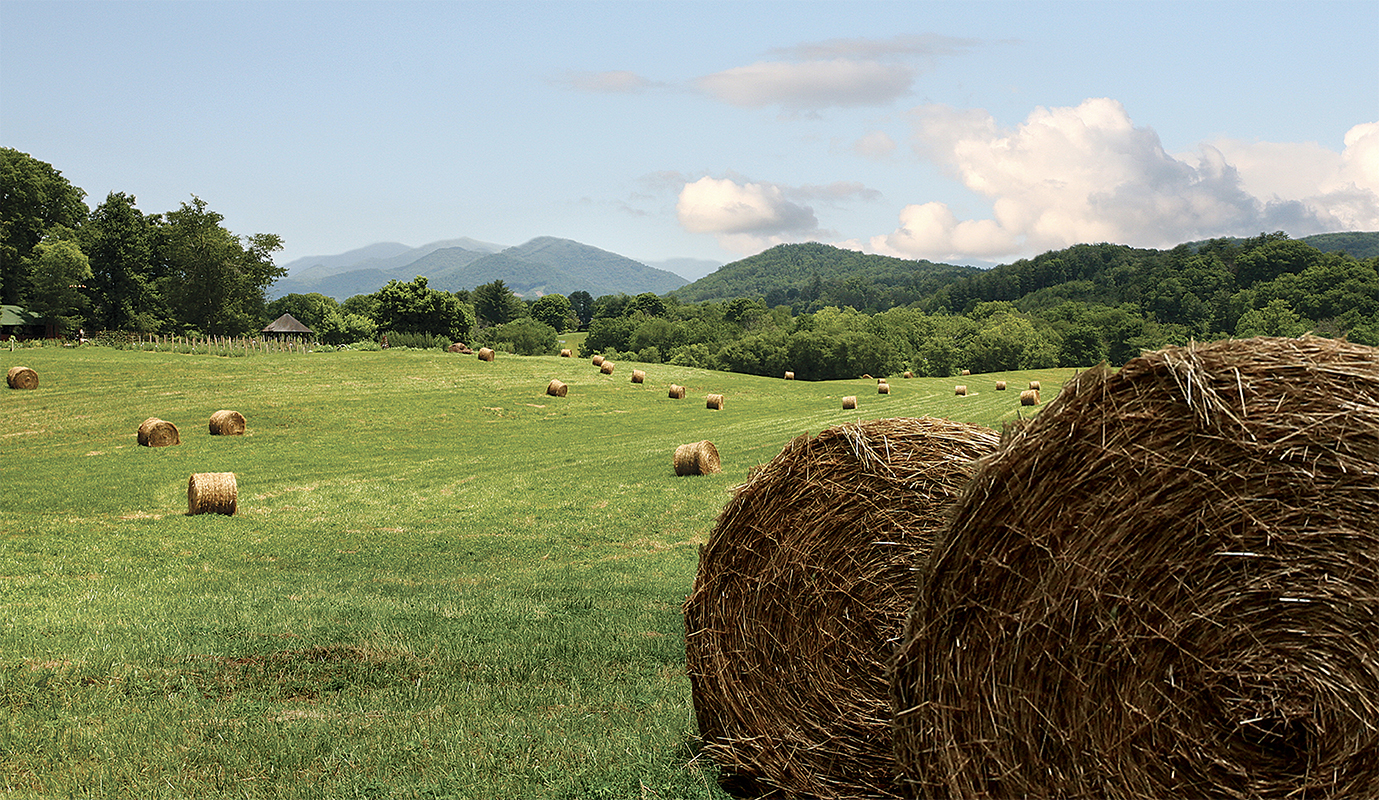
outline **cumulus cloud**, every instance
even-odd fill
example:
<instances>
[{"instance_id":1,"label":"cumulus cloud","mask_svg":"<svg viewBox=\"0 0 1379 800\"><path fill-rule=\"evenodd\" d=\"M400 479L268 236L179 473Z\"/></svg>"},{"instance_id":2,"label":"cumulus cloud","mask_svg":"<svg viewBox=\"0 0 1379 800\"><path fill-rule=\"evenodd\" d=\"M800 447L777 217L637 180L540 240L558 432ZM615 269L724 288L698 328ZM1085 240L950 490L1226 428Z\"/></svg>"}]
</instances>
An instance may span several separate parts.
<instances>
[{"instance_id":1,"label":"cumulus cloud","mask_svg":"<svg viewBox=\"0 0 1379 800\"><path fill-rule=\"evenodd\" d=\"M694 82L698 88L722 101L741 107L756 108L777 105L790 109L807 109L827 107L853 107L885 104L909 92L914 78L914 70L905 64L887 64L874 61L837 58L823 61L789 62L762 62L701 77Z\"/></svg>"},{"instance_id":2,"label":"cumulus cloud","mask_svg":"<svg viewBox=\"0 0 1379 800\"><path fill-rule=\"evenodd\" d=\"M717 179L707 176L684 185L677 202L677 215L681 225L691 233L714 233L722 247L735 252L756 252L771 245L796 240L818 230L818 223L812 208L797 203L788 198L785 188L769 183L746 182L739 183L731 179Z\"/></svg>"},{"instance_id":3,"label":"cumulus cloud","mask_svg":"<svg viewBox=\"0 0 1379 800\"><path fill-rule=\"evenodd\" d=\"M639 93L648 89L660 86L660 84L630 71L618 70L614 71L592 72L571 71L555 81L557 84L576 91L596 93L630 94Z\"/></svg>"},{"instance_id":4,"label":"cumulus cloud","mask_svg":"<svg viewBox=\"0 0 1379 800\"><path fill-rule=\"evenodd\" d=\"M1358 126L1346 135L1346 152L1329 154L1309 145L1250 145L1233 142L1205 143L1191 156L1170 156L1152 128L1135 126L1121 103L1100 97L1074 107L1038 108L1017 128L1003 131L987 112L928 105L915 111L914 150L941 165L971 190L991 200L993 217L981 220L959 220L944 203L928 202L904 207L897 230L871 239L870 250L915 258L987 257L1038 252L1082 242L1108 241L1159 247L1193 239L1283 229L1295 234L1379 226L1379 124ZM1279 172L1278 157L1287 157L1289 169Z\"/></svg>"}]
</instances>

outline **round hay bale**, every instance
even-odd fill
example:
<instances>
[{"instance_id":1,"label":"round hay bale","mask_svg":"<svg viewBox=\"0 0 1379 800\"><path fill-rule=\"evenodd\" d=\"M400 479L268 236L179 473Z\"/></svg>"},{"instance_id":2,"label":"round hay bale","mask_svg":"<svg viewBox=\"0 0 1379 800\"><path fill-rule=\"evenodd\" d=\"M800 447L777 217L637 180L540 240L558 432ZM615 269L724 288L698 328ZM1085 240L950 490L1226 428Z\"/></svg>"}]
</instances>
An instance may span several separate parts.
<instances>
[{"instance_id":1,"label":"round hay bale","mask_svg":"<svg viewBox=\"0 0 1379 800\"><path fill-rule=\"evenodd\" d=\"M567 358L572 358L572 351L569 349L562 349L559 354L560 357Z\"/></svg>"},{"instance_id":2,"label":"round hay bale","mask_svg":"<svg viewBox=\"0 0 1379 800\"><path fill-rule=\"evenodd\" d=\"M600 373L606 375L613 374L615 366L613 362L605 360L600 365Z\"/></svg>"},{"instance_id":3,"label":"round hay bale","mask_svg":"<svg viewBox=\"0 0 1379 800\"><path fill-rule=\"evenodd\" d=\"M1007 381L997 381L995 385L995 390L1000 391L1005 391L1007 388Z\"/></svg>"},{"instance_id":4,"label":"round hay bale","mask_svg":"<svg viewBox=\"0 0 1379 800\"><path fill-rule=\"evenodd\" d=\"M784 376L784 380L795 380L795 373L792 371L785 371Z\"/></svg>"},{"instance_id":5,"label":"round hay bale","mask_svg":"<svg viewBox=\"0 0 1379 800\"><path fill-rule=\"evenodd\" d=\"M961 376L969 376L972 374L971 373L970 369L964 369L960 372Z\"/></svg>"},{"instance_id":6,"label":"round hay bale","mask_svg":"<svg viewBox=\"0 0 1379 800\"><path fill-rule=\"evenodd\" d=\"M686 388L683 386L675 384L671 384L669 388L668 397L671 399L684 399L686 396Z\"/></svg>"},{"instance_id":7,"label":"round hay bale","mask_svg":"<svg viewBox=\"0 0 1379 800\"><path fill-rule=\"evenodd\" d=\"M857 421L793 439L772 462L756 469L722 511L701 556L692 594L685 603L687 667L704 751L720 765L728 786L749 796L809 798L897 797L886 667L905 622L919 578L914 568L927 556L951 504L971 473L973 460L995 450L1000 435L980 427L933 418Z\"/></svg>"},{"instance_id":8,"label":"round hay bale","mask_svg":"<svg viewBox=\"0 0 1379 800\"><path fill-rule=\"evenodd\" d=\"M890 391L889 385L883 382L883 383L878 384L877 390L878 394L884 395L888 395Z\"/></svg>"},{"instance_id":9,"label":"round hay bale","mask_svg":"<svg viewBox=\"0 0 1379 800\"><path fill-rule=\"evenodd\" d=\"M9 368L7 374L7 381L9 388L29 390L36 389L39 382L38 374L31 368L24 366L16 366Z\"/></svg>"},{"instance_id":10,"label":"round hay bale","mask_svg":"<svg viewBox=\"0 0 1379 800\"><path fill-rule=\"evenodd\" d=\"M724 406L724 396L721 394L708 394L706 397L706 408L714 410L722 410Z\"/></svg>"},{"instance_id":11,"label":"round hay bale","mask_svg":"<svg viewBox=\"0 0 1379 800\"><path fill-rule=\"evenodd\" d=\"M547 395L555 397L567 397L568 385L556 379L552 379L548 385L546 392Z\"/></svg>"},{"instance_id":12,"label":"round hay bale","mask_svg":"<svg viewBox=\"0 0 1379 800\"><path fill-rule=\"evenodd\" d=\"M600 366L604 363L605 359L603 355L594 355L591 360L592 365L596 366Z\"/></svg>"},{"instance_id":13,"label":"round hay bale","mask_svg":"<svg viewBox=\"0 0 1379 800\"><path fill-rule=\"evenodd\" d=\"M1037 380L1029 381L1028 389L1037 390L1041 390L1041 382Z\"/></svg>"},{"instance_id":14,"label":"round hay bale","mask_svg":"<svg viewBox=\"0 0 1379 800\"><path fill-rule=\"evenodd\" d=\"M463 353L463 351L467 349L464 344L460 343L453 343L447 347L447 352L452 353Z\"/></svg>"},{"instance_id":15,"label":"round hay bale","mask_svg":"<svg viewBox=\"0 0 1379 800\"><path fill-rule=\"evenodd\" d=\"M914 377L913 372L911 371L904 371L902 377L906 379L910 379Z\"/></svg>"},{"instance_id":16,"label":"round hay bale","mask_svg":"<svg viewBox=\"0 0 1379 800\"><path fill-rule=\"evenodd\" d=\"M643 370L634 369L632 372L631 381L632 383L643 384L645 380L646 374Z\"/></svg>"},{"instance_id":17,"label":"round hay bale","mask_svg":"<svg viewBox=\"0 0 1379 800\"><path fill-rule=\"evenodd\" d=\"M967 385L955 385L955 396L965 396L968 394Z\"/></svg>"},{"instance_id":18,"label":"round hay bale","mask_svg":"<svg viewBox=\"0 0 1379 800\"><path fill-rule=\"evenodd\" d=\"M209 435L244 435L246 428L246 421L243 415L236 411L230 410L219 410L210 417L209 424Z\"/></svg>"},{"instance_id":19,"label":"round hay bale","mask_svg":"<svg viewBox=\"0 0 1379 800\"><path fill-rule=\"evenodd\" d=\"M857 409L857 396L844 396L842 399L842 408L846 410Z\"/></svg>"},{"instance_id":20,"label":"round hay bale","mask_svg":"<svg viewBox=\"0 0 1379 800\"><path fill-rule=\"evenodd\" d=\"M212 513L227 515L234 515L237 507L237 482L234 472L222 472L218 473L193 473L188 481L188 515Z\"/></svg>"},{"instance_id":21,"label":"round hay bale","mask_svg":"<svg viewBox=\"0 0 1379 800\"><path fill-rule=\"evenodd\" d=\"M478 359L482 361L493 362L495 358L495 352L493 349L482 346L478 352Z\"/></svg>"},{"instance_id":22,"label":"round hay bale","mask_svg":"<svg viewBox=\"0 0 1379 800\"><path fill-rule=\"evenodd\" d=\"M1379 445L1379 348L1308 337L1227 341L1145 353L1114 373L1104 367L1081 373L1037 416L1015 431L981 467L961 497L918 591L893 676L897 756L917 797L1215 798L1231 799L1379 797Z\"/></svg>"},{"instance_id":23,"label":"round hay bale","mask_svg":"<svg viewBox=\"0 0 1379 800\"><path fill-rule=\"evenodd\" d=\"M677 476L702 475L717 473L721 471L720 458L715 446L708 439L696 443L680 445L676 449L674 456L674 468Z\"/></svg>"},{"instance_id":24,"label":"round hay bale","mask_svg":"<svg viewBox=\"0 0 1379 800\"><path fill-rule=\"evenodd\" d=\"M152 447L159 447L179 445L180 441L178 430L173 423L160 419L151 417L145 420L139 427L137 434L138 445Z\"/></svg>"},{"instance_id":25,"label":"round hay bale","mask_svg":"<svg viewBox=\"0 0 1379 800\"><path fill-rule=\"evenodd\" d=\"M1021 406L1034 406L1040 404L1039 390L1028 389L1030 390L1023 390L1020 394L1019 398Z\"/></svg>"}]
</instances>

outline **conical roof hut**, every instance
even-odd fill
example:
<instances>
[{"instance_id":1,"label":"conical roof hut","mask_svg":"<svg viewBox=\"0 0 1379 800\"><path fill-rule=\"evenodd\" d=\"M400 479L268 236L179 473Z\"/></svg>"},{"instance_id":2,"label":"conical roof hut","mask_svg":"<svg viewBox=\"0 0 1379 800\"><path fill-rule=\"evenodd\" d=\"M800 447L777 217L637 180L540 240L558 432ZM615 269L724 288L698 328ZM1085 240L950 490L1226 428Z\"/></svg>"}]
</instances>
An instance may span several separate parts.
<instances>
[{"instance_id":1,"label":"conical roof hut","mask_svg":"<svg viewBox=\"0 0 1379 800\"><path fill-rule=\"evenodd\" d=\"M307 336L315 335L313 331L290 314L285 313L264 328L262 332L265 336L276 337Z\"/></svg>"}]
</instances>

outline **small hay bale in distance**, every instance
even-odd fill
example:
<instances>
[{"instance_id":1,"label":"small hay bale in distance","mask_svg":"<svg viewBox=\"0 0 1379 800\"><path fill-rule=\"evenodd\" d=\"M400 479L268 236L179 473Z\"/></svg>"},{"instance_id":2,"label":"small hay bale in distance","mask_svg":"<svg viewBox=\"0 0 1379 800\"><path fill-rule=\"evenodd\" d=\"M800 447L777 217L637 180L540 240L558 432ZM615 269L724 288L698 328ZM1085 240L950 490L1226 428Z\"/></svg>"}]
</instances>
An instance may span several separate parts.
<instances>
[{"instance_id":1,"label":"small hay bale in distance","mask_svg":"<svg viewBox=\"0 0 1379 800\"><path fill-rule=\"evenodd\" d=\"M722 410L724 406L724 395L720 394L708 394L706 397L706 408L713 410Z\"/></svg>"},{"instance_id":2,"label":"small hay bale in distance","mask_svg":"<svg viewBox=\"0 0 1379 800\"><path fill-rule=\"evenodd\" d=\"M181 444L178 430L174 424L168 421L152 417L145 420L139 427L137 434L138 445L150 447L161 447Z\"/></svg>"},{"instance_id":3,"label":"small hay bale in distance","mask_svg":"<svg viewBox=\"0 0 1379 800\"><path fill-rule=\"evenodd\" d=\"M447 352L452 353L463 353L467 349L463 343L453 343L447 347Z\"/></svg>"},{"instance_id":4,"label":"small hay bale in distance","mask_svg":"<svg viewBox=\"0 0 1379 800\"><path fill-rule=\"evenodd\" d=\"M603 355L594 355L591 360L592 365L596 366L600 366L604 363L605 359Z\"/></svg>"},{"instance_id":5,"label":"small hay bale in distance","mask_svg":"<svg viewBox=\"0 0 1379 800\"><path fill-rule=\"evenodd\" d=\"M1379 348L1307 337L1226 341L1145 353L1114 372L1102 366L1083 373L979 465L925 571L895 664L892 683L897 759L915 797L1214 798L1218 800L1379 797L1379 524Z\"/></svg>"},{"instance_id":6,"label":"small hay bale in distance","mask_svg":"<svg viewBox=\"0 0 1379 800\"><path fill-rule=\"evenodd\" d=\"M857 396L844 396L842 399L842 408L846 410L857 409Z\"/></svg>"},{"instance_id":7,"label":"small hay bale in distance","mask_svg":"<svg viewBox=\"0 0 1379 800\"><path fill-rule=\"evenodd\" d=\"M220 472L216 473L193 473L188 481L188 515L211 514L234 515L237 508L237 480L234 472Z\"/></svg>"},{"instance_id":8,"label":"small hay bale in distance","mask_svg":"<svg viewBox=\"0 0 1379 800\"><path fill-rule=\"evenodd\" d=\"M219 435L233 436L245 434L246 428L246 420L242 414L233 410L219 410L211 415L209 422L209 434L214 436Z\"/></svg>"},{"instance_id":9,"label":"small hay bale in distance","mask_svg":"<svg viewBox=\"0 0 1379 800\"><path fill-rule=\"evenodd\" d=\"M1007 388L1007 381L997 381L995 385L995 390L1000 391L1005 391Z\"/></svg>"},{"instance_id":10,"label":"small hay bale in distance","mask_svg":"<svg viewBox=\"0 0 1379 800\"><path fill-rule=\"evenodd\" d=\"M12 366L7 373L7 381L9 388L14 389L32 390L38 388L39 378L36 371L26 366Z\"/></svg>"},{"instance_id":11,"label":"small hay bale in distance","mask_svg":"<svg viewBox=\"0 0 1379 800\"><path fill-rule=\"evenodd\" d=\"M971 373L970 369L964 369L960 372L961 376L969 376L972 374Z\"/></svg>"},{"instance_id":12,"label":"small hay bale in distance","mask_svg":"<svg viewBox=\"0 0 1379 800\"><path fill-rule=\"evenodd\" d=\"M1028 389L1020 392L1019 398L1021 406L1034 406L1039 404L1040 400L1040 394L1038 390Z\"/></svg>"},{"instance_id":13,"label":"small hay bale in distance","mask_svg":"<svg viewBox=\"0 0 1379 800\"><path fill-rule=\"evenodd\" d=\"M560 357L565 358L572 358L572 351L569 349L562 349L559 354Z\"/></svg>"},{"instance_id":14,"label":"small hay bale in distance","mask_svg":"<svg viewBox=\"0 0 1379 800\"><path fill-rule=\"evenodd\" d=\"M955 396L965 396L969 393L966 385L955 385Z\"/></svg>"},{"instance_id":15,"label":"small hay bale in distance","mask_svg":"<svg viewBox=\"0 0 1379 800\"><path fill-rule=\"evenodd\" d=\"M792 371L784 371L784 380L795 380L795 373Z\"/></svg>"},{"instance_id":16,"label":"small hay bale in distance","mask_svg":"<svg viewBox=\"0 0 1379 800\"><path fill-rule=\"evenodd\" d=\"M600 373L606 375L613 374L615 366L613 362L605 360L600 365Z\"/></svg>"},{"instance_id":17,"label":"small hay bale in distance","mask_svg":"<svg viewBox=\"0 0 1379 800\"><path fill-rule=\"evenodd\" d=\"M686 396L686 387L673 383L669 385L668 396L671 399L684 399Z\"/></svg>"},{"instance_id":18,"label":"small hay bale in distance","mask_svg":"<svg viewBox=\"0 0 1379 800\"><path fill-rule=\"evenodd\" d=\"M549 396L566 398L568 390L568 385L557 379L552 379L548 385L545 393Z\"/></svg>"},{"instance_id":19,"label":"small hay bale in distance","mask_svg":"<svg viewBox=\"0 0 1379 800\"><path fill-rule=\"evenodd\" d=\"M914 377L912 371L906 371L902 373L902 377L906 379L910 379Z\"/></svg>"},{"instance_id":20,"label":"small hay bale in distance","mask_svg":"<svg viewBox=\"0 0 1379 800\"><path fill-rule=\"evenodd\" d=\"M1028 389L1037 390L1035 391L1041 390L1041 382L1037 380L1033 380L1028 382Z\"/></svg>"},{"instance_id":21,"label":"small hay bale in distance","mask_svg":"<svg viewBox=\"0 0 1379 800\"><path fill-rule=\"evenodd\" d=\"M677 446L674 456L674 468L677 476L704 475L717 473L721 471L720 458L715 446L708 440Z\"/></svg>"},{"instance_id":22,"label":"small hay bale in distance","mask_svg":"<svg viewBox=\"0 0 1379 800\"><path fill-rule=\"evenodd\" d=\"M632 372L631 381L632 383L643 384L645 380L646 374L643 370L634 369Z\"/></svg>"},{"instance_id":23,"label":"small hay bale in distance","mask_svg":"<svg viewBox=\"0 0 1379 800\"><path fill-rule=\"evenodd\" d=\"M478 359L482 361L493 362L495 358L495 352L493 349L482 346L478 352Z\"/></svg>"},{"instance_id":24,"label":"small hay bale in distance","mask_svg":"<svg viewBox=\"0 0 1379 800\"><path fill-rule=\"evenodd\" d=\"M884 382L878 383L877 390L878 394L887 395L890 393L890 388L888 384Z\"/></svg>"},{"instance_id":25,"label":"small hay bale in distance","mask_svg":"<svg viewBox=\"0 0 1379 800\"><path fill-rule=\"evenodd\" d=\"M825 799L897 797L891 735L887 667L920 579L915 567L926 558L950 506L971 474L972 461L995 450L1000 435L982 427L931 418L855 421L791 441L773 461L755 470L722 511L702 553L692 593L685 603L687 672L705 753L720 765L727 788L741 795Z\"/></svg>"}]
</instances>

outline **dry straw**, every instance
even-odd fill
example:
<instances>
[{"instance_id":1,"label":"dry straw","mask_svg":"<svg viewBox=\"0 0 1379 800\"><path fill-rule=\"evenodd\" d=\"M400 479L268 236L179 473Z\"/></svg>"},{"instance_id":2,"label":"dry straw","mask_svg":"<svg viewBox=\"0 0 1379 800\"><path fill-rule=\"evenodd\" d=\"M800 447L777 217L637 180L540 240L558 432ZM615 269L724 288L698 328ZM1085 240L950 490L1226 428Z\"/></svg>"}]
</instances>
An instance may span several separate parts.
<instances>
[{"instance_id":1,"label":"dry straw","mask_svg":"<svg viewBox=\"0 0 1379 800\"><path fill-rule=\"evenodd\" d=\"M714 474L721 471L720 458L715 446L708 439L696 443L680 445L676 449L674 456L674 468L677 476L700 475Z\"/></svg>"},{"instance_id":2,"label":"dry straw","mask_svg":"<svg viewBox=\"0 0 1379 800\"><path fill-rule=\"evenodd\" d=\"M904 371L902 377L908 379L913 378L913 372L909 371Z\"/></svg>"},{"instance_id":3,"label":"dry straw","mask_svg":"<svg viewBox=\"0 0 1379 800\"><path fill-rule=\"evenodd\" d=\"M603 355L594 355L591 360L592 365L596 366L600 366L604 363L605 359Z\"/></svg>"},{"instance_id":4,"label":"dry straw","mask_svg":"<svg viewBox=\"0 0 1379 800\"><path fill-rule=\"evenodd\" d=\"M231 410L219 410L209 417L209 435L243 435L246 430L246 420L241 413Z\"/></svg>"},{"instance_id":5,"label":"dry straw","mask_svg":"<svg viewBox=\"0 0 1379 800\"><path fill-rule=\"evenodd\" d=\"M567 358L572 358L572 351L569 349L562 349L559 354L560 357Z\"/></svg>"},{"instance_id":6,"label":"dry straw","mask_svg":"<svg viewBox=\"0 0 1379 800\"><path fill-rule=\"evenodd\" d=\"M1309 337L1228 341L1149 352L1114 372L1102 367L1078 375L1041 413L1009 436L966 488L918 591L893 676L897 753L916 797L1216 798L1220 800L1379 797L1379 414L1379 348Z\"/></svg>"},{"instance_id":7,"label":"dry straw","mask_svg":"<svg viewBox=\"0 0 1379 800\"><path fill-rule=\"evenodd\" d=\"M24 366L16 366L9 368L7 374L7 381L9 388L29 390L36 389L39 382L38 374L31 368Z\"/></svg>"},{"instance_id":8,"label":"dry straw","mask_svg":"<svg viewBox=\"0 0 1379 800\"><path fill-rule=\"evenodd\" d=\"M668 394L669 399L684 399L686 396L686 388L683 386L675 384L670 384Z\"/></svg>"},{"instance_id":9,"label":"dry straw","mask_svg":"<svg viewBox=\"0 0 1379 800\"><path fill-rule=\"evenodd\" d=\"M188 515L212 513L227 515L234 515L237 507L237 482L234 472L222 472L218 473L193 473L188 481Z\"/></svg>"},{"instance_id":10,"label":"dry straw","mask_svg":"<svg viewBox=\"0 0 1379 800\"><path fill-rule=\"evenodd\" d=\"M857 396L844 396L842 399L842 408L846 410L857 409Z\"/></svg>"},{"instance_id":11,"label":"dry straw","mask_svg":"<svg viewBox=\"0 0 1379 800\"><path fill-rule=\"evenodd\" d=\"M996 449L999 437L994 431L937 418L858 421L794 439L773 461L756 469L723 510L702 554L692 594L685 603L687 665L704 751L720 765L727 788L742 795L805 798L860 798L897 796L886 667L904 624L918 580L914 567L928 554L950 504L970 475L973 460Z\"/></svg>"},{"instance_id":12,"label":"dry straw","mask_svg":"<svg viewBox=\"0 0 1379 800\"><path fill-rule=\"evenodd\" d=\"M447 347L447 352L452 353L463 353L467 349L465 345L461 343L453 343Z\"/></svg>"},{"instance_id":13,"label":"dry straw","mask_svg":"<svg viewBox=\"0 0 1379 800\"><path fill-rule=\"evenodd\" d=\"M1028 388L1035 390L1041 390L1041 382L1037 380L1029 381Z\"/></svg>"},{"instance_id":14,"label":"dry straw","mask_svg":"<svg viewBox=\"0 0 1379 800\"><path fill-rule=\"evenodd\" d=\"M961 372L961 376L969 376L972 374L971 373L970 369L963 369Z\"/></svg>"},{"instance_id":15,"label":"dry straw","mask_svg":"<svg viewBox=\"0 0 1379 800\"><path fill-rule=\"evenodd\" d=\"M967 385L955 385L955 396L965 396L968 394Z\"/></svg>"},{"instance_id":16,"label":"dry straw","mask_svg":"<svg viewBox=\"0 0 1379 800\"><path fill-rule=\"evenodd\" d=\"M495 360L495 352L492 348L482 347L478 352L478 359L482 361L491 362Z\"/></svg>"},{"instance_id":17,"label":"dry straw","mask_svg":"<svg viewBox=\"0 0 1379 800\"><path fill-rule=\"evenodd\" d=\"M1040 394L1038 390L1031 389L1023 390L1020 394L1019 398L1021 406L1034 406L1039 404L1040 400Z\"/></svg>"},{"instance_id":18,"label":"dry straw","mask_svg":"<svg viewBox=\"0 0 1379 800\"><path fill-rule=\"evenodd\" d=\"M139 445L151 447L161 447L181 444L178 430L173 423L160 419L151 417L145 420L138 428L137 439Z\"/></svg>"},{"instance_id":19,"label":"dry straw","mask_svg":"<svg viewBox=\"0 0 1379 800\"><path fill-rule=\"evenodd\" d=\"M886 395L890 393L890 388L888 384L884 382L879 383L877 388L878 394Z\"/></svg>"},{"instance_id":20,"label":"dry straw","mask_svg":"<svg viewBox=\"0 0 1379 800\"><path fill-rule=\"evenodd\" d=\"M784 380L795 380L795 373L792 371L786 371L784 374Z\"/></svg>"},{"instance_id":21,"label":"dry straw","mask_svg":"<svg viewBox=\"0 0 1379 800\"><path fill-rule=\"evenodd\" d=\"M613 374L615 366L613 362L605 360L600 365L600 373L606 375Z\"/></svg>"},{"instance_id":22,"label":"dry straw","mask_svg":"<svg viewBox=\"0 0 1379 800\"><path fill-rule=\"evenodd\" d=\"M994 388L998 391L1003 391L1007 390L1007 381L997 381Z\"/></svg>"},{"instance_id":23,"label":"dry straw","mask_svg":"<svg viewBox=\"0 0 1379 800\"><path fill-rule=\"evenodd\" d=\"M645 380L646 374L643 370L634 369L632 372L631 381L632 383L643 384Z\"/></svg>"},{"instance_id":24,"label":"dry straw","mask_svg":"<svg viewBox=\"0 0 1379 800\"><path fill-rule=\"evenodd\" d=\"M722 410L724 406L724 396L721 394L708 394L706 397L706 408L714 410Z\"/></svg>"},{"instance_id":25,"label":"dry straw","mask_svg":"<svg viewBox=\"0 0 1379 800\"><path fill-rule=\"evenodd\" d=\"M556 379L552 379L548 385L546 392L547 395L555 397L567 397L568 385Z\"/></svg>"}]
</instances>

